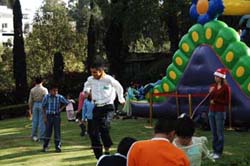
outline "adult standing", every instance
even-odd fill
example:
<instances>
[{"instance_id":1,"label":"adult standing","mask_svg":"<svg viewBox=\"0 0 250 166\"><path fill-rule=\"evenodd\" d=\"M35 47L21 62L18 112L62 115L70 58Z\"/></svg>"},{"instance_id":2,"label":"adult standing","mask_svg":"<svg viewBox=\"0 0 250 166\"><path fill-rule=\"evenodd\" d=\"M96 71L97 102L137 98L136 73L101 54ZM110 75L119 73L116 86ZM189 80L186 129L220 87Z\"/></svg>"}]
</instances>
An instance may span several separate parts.
<instances>
[{"instance_id":1,"label":"adult standing","mask_svg":"<svg viewBox=\"0 0 250 166\"><path fill-rule=\"evenodd\" d=\"M166 166L170 165L173 166L188 166L190 165L189 161L187 157L183 151L172 144L175 134L175 120L167 119L161 119L157 121L157 122L154 129L154 137L150 140L136 141L131 147L128 153L127 166Z\"/></svg>"},{"instance_id":2,"label":"adult standing","mask_svg":"<svg viewBox=\"0 0 250 166\"><path fill-rule=\"evenodd\" d=\"M91 76L87 80L84 85L84 91L88 91L88 89L91 89L92 101L94 102L93 117L93 128L89 134L91 141L92 147L96 158L98 159L103 153L102 147L104 144L105 154L109 154L109 148L113 145L112 140L110 136L109 130L110 120L110 116L114 111L114 101L116 97L116 93L120 103L123 104L126 102L123 96L123 89L120 83L115 79L111 76L105 73L104 69L104 65L101 60L97 60L90 66ZM102 139L102 144L101 142Z\"/></svg>"},{"instance_id":3,"label":"adult standing","mask_svg":"<svg viewBox=\"0 0 250 166\"><path fill-rule=\"evenodd\" d=\"M45 125L43 119L42 101L44 96L47 94L48 94L48 89L43 86L43 81L41 77L37 77L35 80L36 84L30 91L28 103L29 105L29 109L30 113L32 110L32 139L33 141L37 141L45 138ZM39 131L39 136L38 133L38 129Z\"/></svg>"},{"instance_id":4,"label":"adult standing","mask_svg":"<svg viewBox=\"0 0 250 166\"><path fill-rule=\"evenodd\" d=\"M239 26L242 27L244 27L240 34L241 41L245 42L249 47L250 37L250 15L245 15L243 16L242 16L239 22ZM245 25L242 24L244 23Z\"/></svg>"},{"instance_id":5,"label":"adult standing","mask_svg":"<svg viewBox=\"0 0 250 166\"><path fill-rule=\"evenodd\" d=\"M211 85L210 90L209 88L210 96L210 103L209 112L208 114L210 126L213 136L213 158L218 160L221 156L223 152L224 142L224 125L226 117L226 106L228 105L229 101L229 87L226 82L226 69L220 68L214 72L215 79L215 83Z\"/></svg>"}]
</instances>

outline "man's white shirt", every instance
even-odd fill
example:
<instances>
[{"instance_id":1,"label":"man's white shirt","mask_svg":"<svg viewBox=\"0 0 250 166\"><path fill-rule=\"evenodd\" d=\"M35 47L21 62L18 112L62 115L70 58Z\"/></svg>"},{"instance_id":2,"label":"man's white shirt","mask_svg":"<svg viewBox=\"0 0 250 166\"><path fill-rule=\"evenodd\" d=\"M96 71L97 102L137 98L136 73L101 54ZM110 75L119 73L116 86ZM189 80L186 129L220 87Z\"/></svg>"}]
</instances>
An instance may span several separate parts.
<instances>
[{"instance_id":1,"label":"man's white shirt","mask_svg":"<svg viewBox=\"0 0 250 166\"><path fill-rule=\"evenodd\" d=\"M119 102L122 103L126 102L125 101L123 94L123 89L120 83L111 76L106 74L106 75L99 79L99 80L93 78L95 77L92 76L88 77L88 78L84 85L84 90L82 91L88 91L90 88L92 92L92 99L97 105L100 104L113 104L114 101L116 97L116 93L117 94Z\"/></svg>"}]
</instances>

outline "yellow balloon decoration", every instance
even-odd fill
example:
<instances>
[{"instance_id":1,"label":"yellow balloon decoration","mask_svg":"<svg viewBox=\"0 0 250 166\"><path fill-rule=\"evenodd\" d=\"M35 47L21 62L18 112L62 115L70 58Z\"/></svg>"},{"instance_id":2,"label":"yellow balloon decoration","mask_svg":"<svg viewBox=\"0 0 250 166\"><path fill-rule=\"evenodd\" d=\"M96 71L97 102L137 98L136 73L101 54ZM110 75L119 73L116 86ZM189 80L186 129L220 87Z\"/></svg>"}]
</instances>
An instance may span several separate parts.
<instances>
[{"instance_id":1,"label":"yellow balloon decoration","mask_svg":"<svg viewBox=\"0 0 250 166\"><path fill-rule=\"evenodd\" d=\"M223 3L225 7L223 14L224 15L238 15L242 16L243 15L250 14L250 1L248 0L223 0Z\"/></svg>"},{"instance_id":2,"label":"yellow balloon decoration","mask_svg":"<svg viewBox=\"0 0 250 166\"><path fill-rule=\"evenodd\" d=\"M232 61L234 57L234 53L231 51L229 51L226 56L226 62L231 62Z\"/></svg>"}]
</instances>

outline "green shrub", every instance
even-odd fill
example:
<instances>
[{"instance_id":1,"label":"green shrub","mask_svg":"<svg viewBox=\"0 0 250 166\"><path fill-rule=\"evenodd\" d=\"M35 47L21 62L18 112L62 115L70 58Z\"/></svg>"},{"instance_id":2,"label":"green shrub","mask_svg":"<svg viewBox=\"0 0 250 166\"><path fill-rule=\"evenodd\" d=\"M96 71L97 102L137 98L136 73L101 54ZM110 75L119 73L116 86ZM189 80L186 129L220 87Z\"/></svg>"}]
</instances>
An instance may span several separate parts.
<instances>
[{"instance_id":1,"label":"green shrub","mask_svg":"<svg viewBox=\"0 0 250 166\"><path fill-rule=\"evenodd\" d=\"M20 104L16 105L12 105L6 106L0 108L0 119L12 118L14 117L25 116L28 108L28 104Z\"/></svg>"}]
</instances>

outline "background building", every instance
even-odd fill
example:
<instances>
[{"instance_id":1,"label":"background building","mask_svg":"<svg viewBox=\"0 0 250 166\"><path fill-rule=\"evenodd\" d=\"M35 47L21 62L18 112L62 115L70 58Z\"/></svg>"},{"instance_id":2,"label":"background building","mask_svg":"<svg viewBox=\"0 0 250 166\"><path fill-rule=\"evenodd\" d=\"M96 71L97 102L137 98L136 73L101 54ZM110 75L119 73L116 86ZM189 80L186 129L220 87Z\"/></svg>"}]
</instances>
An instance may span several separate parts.
<instances>
[{"instance_id":1,"label":"background building","mask_svg":"<svg viewBox=\"0 0 250 166\"><path fill-rule=\"evenodd\" d=\"M0 45L8 47L12 47L13 43L14 28L13 25L13 13L12 9L8 8L6 7L8 6L0 6ZM23 19L22 21L23 25L23 29L24 37L30 32L32 31L32 25L31 10L27 9L24 9L23 12Z\"/></svg>"}]
</instances>

